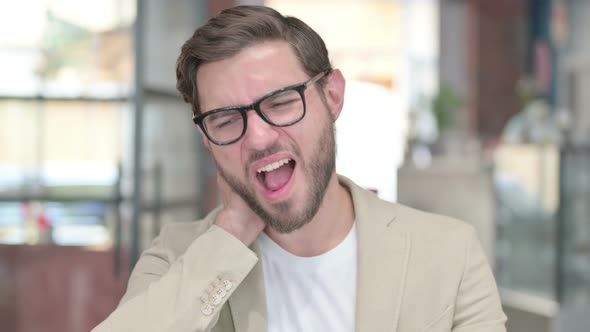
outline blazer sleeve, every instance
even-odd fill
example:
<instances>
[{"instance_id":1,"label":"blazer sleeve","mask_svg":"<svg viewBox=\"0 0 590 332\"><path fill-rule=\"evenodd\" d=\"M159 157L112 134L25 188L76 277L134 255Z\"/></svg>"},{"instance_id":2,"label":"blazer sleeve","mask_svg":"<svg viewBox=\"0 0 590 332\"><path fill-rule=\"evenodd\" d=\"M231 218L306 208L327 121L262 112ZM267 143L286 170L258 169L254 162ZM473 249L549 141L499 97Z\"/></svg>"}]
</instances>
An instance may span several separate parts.
<instances>
[{"instance_id":1,"label":"blazer sleeve","mask_svg":"<svg viewBox=\"0 0 590 332\"><path fill-rule=\"evenodd\" d=\"M474 229L470 228L470 232L466 254L463 275L459 288L455 306L455 311L452 332L506 332L505 325L506 317L502 309L500 298L494 277L483 251Z\"/></svg>"},{"instance_id":2,"label":"blazer sleeve","mask_svg":"<svg viewBox=\"0 0 590 332\"><path fill-rule=\"evenodd\" d=\"M208 331L216 324L220 309L258 261L256 254L248 248L239 240L216 225L212 225L207 231L193 241L183 255L175 259L171 251L162 245L167 234L164 230L154 242L152 247L144 252L136 265L129 280L128 289L117 309L104 321L93 329L92 332L164 331L185 332Z\"/></svg>"}]
</instances>

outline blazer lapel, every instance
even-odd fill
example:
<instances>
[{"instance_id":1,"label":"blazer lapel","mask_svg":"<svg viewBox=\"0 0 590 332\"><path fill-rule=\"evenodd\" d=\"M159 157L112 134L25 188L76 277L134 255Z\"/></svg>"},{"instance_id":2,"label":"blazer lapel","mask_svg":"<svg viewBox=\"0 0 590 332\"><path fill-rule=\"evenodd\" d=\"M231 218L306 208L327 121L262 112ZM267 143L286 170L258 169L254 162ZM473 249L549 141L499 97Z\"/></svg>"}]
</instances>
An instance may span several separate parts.
<instances>
[{"instance_id":1,"label":"blazer lapel","mask_svg":"<svg viewBox=\"0 0 590 332\"><path fill-rule=\"evenodd\" d=\"M411 246L411 240L409 234L398 228L396 222L395 205L379 200L375 195L360 188L346 178L341 178L341 182L350 189L354 203L357 226L358 250L356 318L356 331L396 331L399 319L401 305L403 300L407 267Z\"/></svg>"},{"instance_id":2,"label":"blazer lapel","mask_svg":"<svg viewBox=\"0 0 590 332\"><path fill-rule=\"evenodd\" d=\"M229 299L229 305L234 325L235 332L241 332L256 331L265 332L267 329L267 318L266 297L264 287L264 283L262 267L262 262L260 259L258 262L242 282ZM260 249L255 241L251 248L260 258Z\"/></svg>"}]
</instances>

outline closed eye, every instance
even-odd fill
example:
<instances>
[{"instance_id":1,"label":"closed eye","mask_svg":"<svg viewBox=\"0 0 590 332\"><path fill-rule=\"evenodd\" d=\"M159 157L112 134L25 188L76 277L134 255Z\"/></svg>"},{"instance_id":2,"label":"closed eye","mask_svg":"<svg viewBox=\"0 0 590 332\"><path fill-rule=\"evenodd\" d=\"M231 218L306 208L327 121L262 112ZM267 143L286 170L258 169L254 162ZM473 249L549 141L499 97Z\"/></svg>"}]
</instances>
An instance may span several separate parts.
<instances>
[{"instance_id":1,"label":"closed eye","mask_svg":"<svg viewBox=\"0 0 590 332\"><path fill-rule=\"evenodd\" d=\"M222 129L228 126L239 123L242 119L241 114L237 111L234 110L230 111L226 111L217 113L213 113L204 120L205 124L208 128L217 129Z\"/></svg>"},{"instance_id":2,"label":"closed eye","mask_svg":"<svg viewBox=\"0 0 590 332\"><path fill-rule=\"evenodd\" d=\"M220 123L215 126L217 129L221 129L229 125L233 124L241 119L238 117L234 117L230 119L228 119Z\"/></svg>"},{"instance_id":3,"label":"closed eye","mask_svg":"<svg viewBox=\"0 0 590 332\"><path fill-rule=\"evenodd\" d=\"M299 101L299 99L297 99L293 98L293 99L282 101L278 101L273 102L270 106L274 108L275 107L287 106L287 105L295 103Z\"/></svg>"}]
</instances>

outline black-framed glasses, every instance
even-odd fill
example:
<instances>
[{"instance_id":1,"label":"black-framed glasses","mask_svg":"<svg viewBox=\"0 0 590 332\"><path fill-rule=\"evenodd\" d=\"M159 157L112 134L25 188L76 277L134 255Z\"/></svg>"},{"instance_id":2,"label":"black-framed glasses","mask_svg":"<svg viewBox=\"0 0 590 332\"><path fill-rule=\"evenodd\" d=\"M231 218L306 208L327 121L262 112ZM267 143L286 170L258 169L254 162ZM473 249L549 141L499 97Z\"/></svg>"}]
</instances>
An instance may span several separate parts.
<instances>
[{"instance_id":1,"label":"black-framed glasses","mask_svg":"<svg viewBox=\"0 0 590 332\"><path fill-rule=\"evenodd\" d=\"M245 106L236 106L226 107L209 111L198 116L193 116L193 122L200 127L210 141L217 145L226 145L231 144L239 140L245 134L247 127L247 112L253 110L268 124L279 127L284 127L292 125L302 120L306 113L305 90L326 75L330 71L325 71L316 75L307 81L303 83L286 87L267 94L252 104Z\"/></svg>"}]
</instances>

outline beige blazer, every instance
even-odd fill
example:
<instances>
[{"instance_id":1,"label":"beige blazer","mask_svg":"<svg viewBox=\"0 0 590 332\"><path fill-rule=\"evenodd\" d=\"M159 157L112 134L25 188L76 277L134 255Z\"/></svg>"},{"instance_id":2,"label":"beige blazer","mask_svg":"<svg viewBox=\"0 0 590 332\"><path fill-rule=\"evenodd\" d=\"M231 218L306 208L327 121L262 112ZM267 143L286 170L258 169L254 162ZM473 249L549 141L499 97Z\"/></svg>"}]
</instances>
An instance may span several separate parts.
<instances>
[{"instance_id":1,"label":"beige blazer","mask_svg":"<svg viewBox=\"0 0 590 332\"><path fill-rule=\"evenodd\" d=\"M459 221L418 211L398 204L392 204L359 187L343 176L339 180L352 194L357 224L358 262L356 317L356 331L383 331L414 332L418 331L491 332L505 331L505 316L502 310L494 278L472 227ZM257 245L248 248L230 234L213 224L218 208L201 221L188 223L174 223L166 225L151 247L143 253L130 277L127 291L117 309L93 331L99 332L158 331L190 332L201 331L266 332L266 308L263 276Z\"/></svg>"}]
</instances>

